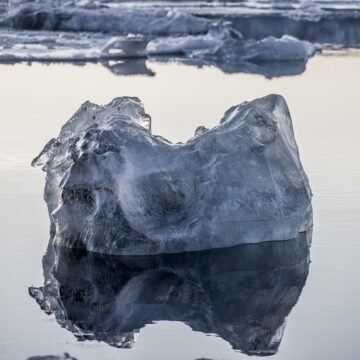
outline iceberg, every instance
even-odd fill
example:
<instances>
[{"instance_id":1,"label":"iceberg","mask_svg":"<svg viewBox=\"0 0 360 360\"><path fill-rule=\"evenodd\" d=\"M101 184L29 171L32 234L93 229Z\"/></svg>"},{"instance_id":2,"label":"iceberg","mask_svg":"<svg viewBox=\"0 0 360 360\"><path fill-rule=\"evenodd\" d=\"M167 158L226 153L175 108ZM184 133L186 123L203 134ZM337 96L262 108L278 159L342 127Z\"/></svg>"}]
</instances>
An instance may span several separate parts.
<instances>
[{"instance_id":1,"label":"iceberg","mask_svg":"<svg viewBox=\"0 0 360 360\"><path fill-rule=\"evenodd\" d=\"M51 222L51 231L55 245L115 255L151 255L163 253L175 253L278 240L296 239L300 232L307 231L312 225L311 190L300 160L288 108L284 98L278 95L268 96L232 107L226 112L219 125L210 130L203 128L197 131L195 136L182 144L175 144L151 133L151 120L139 99L128 97L116 98L104 107L86 101L62 128L58 137L50 140L32 164L41 167L46 173L45 197Z\"/></svg>"},{"instance_id":2,"label":"iceberg","mask_svg":"<svg viewBox=\"0 0 360 360\"><path fill-rule=\"evenodd\" d=\"M133 348L141 338L141 328L159 321L181 321L195 331L217 335L231 344L232 348L250 355L271 355L277 352L286 326L286 318L297 302L309 272L309 247L312 231L299 234L296 239L270 242L177 254L164 254L152 256L112 256L54 246L51 241L43 259L44 287L29 287L29 292L46 314L54 316L59 325L72 333L79 340L101 341L118 348Z\"/></svg>"}]
</instances>

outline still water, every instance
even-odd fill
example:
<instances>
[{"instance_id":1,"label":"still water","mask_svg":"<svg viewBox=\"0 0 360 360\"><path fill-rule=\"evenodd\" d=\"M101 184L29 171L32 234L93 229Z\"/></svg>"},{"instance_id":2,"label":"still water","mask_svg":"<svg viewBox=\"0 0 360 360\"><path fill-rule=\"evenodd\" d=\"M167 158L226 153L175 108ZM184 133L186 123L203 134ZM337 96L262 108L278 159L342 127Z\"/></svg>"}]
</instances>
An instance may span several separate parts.
<instances>
[{"instance_id":1,"label":"still water","mask_svg":"<svg viewBox=\"0 0 360 360\"><path fill-rule=\"evenodd\" d=\"M42 199L44 175L40 170L31 168L29 164L49 139L57 135L61 126L86 99L103 105L114 97L127 95L140 97L152 119L153 132L175 141L183 141L192 136L197 125L214 126L230 106L271 93L279 93L286 98L291 112L297 140L303 164L313 189L314 227L310 269L305 286L300 281L295 291L293 307L287 319L279 351L272 358L287 360L305 359L348 360L358 359L357 342L360 332L360 244L358 240L360 233L360 141L360 56L354 52L345 54L317 56L308 63L306 72L298 76L267 79L259 75L237 74L224 74L216 68L208 67L198 69L184 65L147 63L156 76L116 76L103 66L92 64L81 66L57 64L47 65L34 64L0 65L0 72L0 239L1 243L0 262L1 295L0 300L0 358L8 360L25 359L32 355L58 354L66 351L79 360L102 359L156 359L193 360L202 358L213 359L247 359L247 355L232 349L229 343L220 337L193 330L181 321L162 321L147 325L140 330L133 349L119 349L102 342L87 340L79 342L72 332L60 326L53 315L47 316L28 294L28 286L40 286L44 284L42 260L49 238L49 222L45 203ZM233 290L235 301L237 295L229 280L229 287L221 290L225 299ZM89 262L94 269L102 260L90 258ZM301 268L299 274L307 274L307 268ZM80 274L84 271L80 267L73 270ZM282 250L284 257L292 254ZM258 300L249 297L249 302Z\"/></svg>"}]
</instances>

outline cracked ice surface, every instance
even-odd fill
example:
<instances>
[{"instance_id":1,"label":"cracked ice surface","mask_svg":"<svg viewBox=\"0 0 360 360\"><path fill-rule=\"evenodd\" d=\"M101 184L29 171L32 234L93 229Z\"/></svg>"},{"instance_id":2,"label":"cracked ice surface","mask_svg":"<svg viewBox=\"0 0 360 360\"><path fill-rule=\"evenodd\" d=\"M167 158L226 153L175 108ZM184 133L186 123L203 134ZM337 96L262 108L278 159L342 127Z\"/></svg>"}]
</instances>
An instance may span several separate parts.
<instances>
[{"instance_id":1,"label":"cracked ice surface","mask_svg":"<svg viewBox=\"0 0 360 360\"><path fill-rule=\"evenodd\" d=\"M289 112L285 101L280 95L271 95L232 107L226 112L219 125L210 130L203 128L197 131L195 136L183 144L172 144L168 141L151 133L151 121L139 99L126 97L116 98L108 105L100 106L86 102L63 127L58 137L49 141L38 157L33 161L33 165L41 166L46 173L45 199L47 203L56 245L89 250L109 254L143 255L198 250L274 240L284 240L296 238L299 232L307 230L312 225L311 191L300 161Z\"/></svg>"}]
</instances>

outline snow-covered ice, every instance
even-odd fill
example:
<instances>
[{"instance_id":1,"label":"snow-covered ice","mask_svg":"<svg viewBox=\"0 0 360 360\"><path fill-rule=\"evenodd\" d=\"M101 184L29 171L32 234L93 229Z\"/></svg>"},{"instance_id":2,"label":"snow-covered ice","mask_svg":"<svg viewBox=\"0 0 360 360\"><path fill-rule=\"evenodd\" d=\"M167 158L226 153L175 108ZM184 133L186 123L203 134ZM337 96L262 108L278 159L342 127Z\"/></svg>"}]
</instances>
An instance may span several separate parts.
<instances>
[{"instance_id":1,"label":"snow-covered ice","mask_svg":"<svg viewBox=\"0 0 360 360\"><path fill-rule=\"evenodd\" d=\"M285 101L280 95L271 95L232 107L226 112L219 125L209 130L199 129L195 136L183 144L172 144L161 137L152 134L150 116L146 114L139 99L126 97L116 98L108 105L100 106L86 102L63 127L58 137L49 141L32 165L41 166L46 173L45 199L47 203L56 245L84 249L107 254L144 255L198 250L274 240L283 240L296 238L299 232L309 229L312 225L311 192L307 178L301 164L288 109Z\"/></svg>"}]
</instances>

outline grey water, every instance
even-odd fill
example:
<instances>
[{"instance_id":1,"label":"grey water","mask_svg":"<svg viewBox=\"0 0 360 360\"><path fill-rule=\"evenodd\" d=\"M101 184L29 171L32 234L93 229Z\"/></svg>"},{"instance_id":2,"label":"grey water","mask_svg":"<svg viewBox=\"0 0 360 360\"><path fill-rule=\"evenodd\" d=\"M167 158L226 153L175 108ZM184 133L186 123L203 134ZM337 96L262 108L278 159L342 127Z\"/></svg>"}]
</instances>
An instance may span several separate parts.
<instances>
[{"instance_id":1,"label":"grey water","mask_svg":"<svg viewBox=\"0 0 360 360\"><path fill-rule=\"evenodd\" d=\"M48 140L57 135L63 123L87 100L103 105L116 96L137 96L143 101L146 110L152 117L153 132L175 141L182 141L192 136L199 124L209 127L216 125L226 109L235 104L271 93L277 93L285 96L290 109L303 165L309 177L313 192L314 220L309 272L305 283L307 267L301 269L301 281L293 286L294 300L280 315L287 317L278 351L272 357L279 360L308 359L358 359L356 340L360 334L359 322L360 276L360 189L359 135L360 131L359 85L360 81L360 56L357 52L326 53L310 60L302 75L268 79L260 75L244 74L225 74L215 67L198 68L177 64L163 64L147 62L147 66L155 76L117 76L103 66L92 64L81 66L58 64L20 64L0 66L0 127L0 282L1 286L0 309L0 360L26 359L33 355L61 354L65 351L78 359L220 359L247 359L247 353L234 350L224 336L217 336L185 324L179 315L177 321L157 321L146 325L138 331L132 348L122 349L111 346L103 341L81 338L58 322L54 315L46 315L28 293L29 286L43 286L46 272L42 262L49 239L49 220L43 197L44 173L30 167L30 162ZM238 294L230 287L221 289L223 299L237 299ZM70 271L79 276L85 269L69 267ZM266 284L259 284L259 294L266 293ZM89 258L89 262L94 270L99 262ZM249 296L248 302L260 301ZM241 299L243 306L247 308L246 299ZM224 317L229 309L223 308ZM274 310L269 304L269 313ZM286 278L286 267L282 274Z\"/></svg>"}]
</instances>

